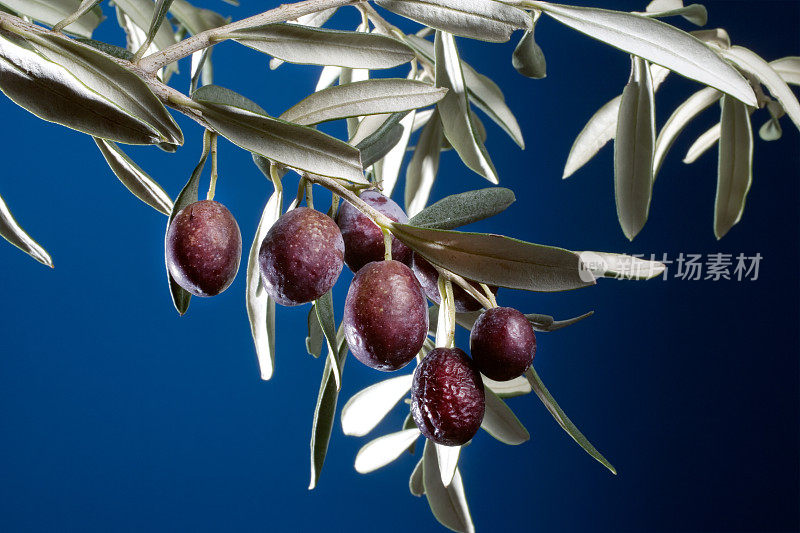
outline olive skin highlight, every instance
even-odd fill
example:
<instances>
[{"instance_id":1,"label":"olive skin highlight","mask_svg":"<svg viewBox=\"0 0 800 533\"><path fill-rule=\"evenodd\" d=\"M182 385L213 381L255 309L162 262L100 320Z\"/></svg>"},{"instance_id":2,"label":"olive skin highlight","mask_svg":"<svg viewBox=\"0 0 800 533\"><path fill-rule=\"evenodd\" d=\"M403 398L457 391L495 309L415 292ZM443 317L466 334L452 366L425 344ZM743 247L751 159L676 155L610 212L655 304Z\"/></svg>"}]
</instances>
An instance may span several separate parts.
<instances>
[{"instance_id":1,"label":"olive skin highlight","mask_svg":"<svg viewBox=\"0 0 800 533\"><path fill-rule=\"evenodd\" d=\"M168 271L177 284L195 296L207 297L216 295L224 291L234 280L239 268L242 249L242 240L238 224L228 209L220 203L212 200L204 200L190 204L176 214L169 226L166 237L165 249Z\"/></svg>"}]
</instances>

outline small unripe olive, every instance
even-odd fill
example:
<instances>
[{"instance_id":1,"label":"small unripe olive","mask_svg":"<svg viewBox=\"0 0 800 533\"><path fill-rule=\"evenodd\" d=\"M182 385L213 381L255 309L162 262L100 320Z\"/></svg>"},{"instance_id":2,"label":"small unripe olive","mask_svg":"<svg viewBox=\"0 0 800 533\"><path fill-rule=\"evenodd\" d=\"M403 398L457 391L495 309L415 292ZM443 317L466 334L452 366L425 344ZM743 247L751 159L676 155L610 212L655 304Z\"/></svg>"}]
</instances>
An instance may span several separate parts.
<instances>
[{"instance_id":1,"label":"small unripe olive","mask_svg":"<svg viewBox=\"0 0 800 533\"><path fill-rule=\"evenodd\" d=\"M385 249L383 231L370 218L359 211L348 202L344 202L339 211L337 222L341 230L345 245L345 262L352 271L356 272L369 262L383 260ZM362 200L395 222L406 223L408 218L404 211L394 201L375 190L366 190L359 195ZM410 266L411 256L411 250L396 238L392 236L392 258Z\"/></svg>"},{"instance_id":2,"label":"small unripe olive","mask_svg":"<svg viewBox=\"0 0 800 533\"><path fill-rule=\"evenodd\" d=\"M505 307L498 307L487 310L476 321L471 331L470 340L470 351L476 367L486 376L497 381L506 381L521 376L532 363L536 349L536 338L532 325L522 313L514 309Z\"/></svg>"},{"instance_id":3,"label":"small unripe olive","mask_svg":"<svg viewBox=\"0 0 800 533\"><path fill-rule=\"evenodd\" d=\"M412 253L412 262L413 270L423 289L427 297L433 302L439 305L441 301L438 285L438 272L428 261L418 254ZM481 304L460 286L454 283L452 283L455 308L456 312L471 312L480 310L482 308ZM472 286L483 295L485 293L478 283L471 282ZM490 290L496 295L499 287L489 286Z\"/></svg>"},{"instance_id":4,"label":"small unripe olive","mask_svg":"<svg viewBox=\"0 0 800 533\"><path fill-rule=\"evenodd\" d=\"M343 267L344 244L338 227L330 217L313 209L305 207L299 207L283 215L271 228L261 243L258 258L261 276L266 291L277 303L287 306L294 306L317 299L331 289L335 284Z\"/></svg>"},{"instance_id":5,"label":"small unripe olive","mask_svg":"<svg viewBox=\"0 0 800 533\"><path fill-rule=\"evenodd\" d=\"M485 410L485 394L482 378L467 355L459 348L434 348L423 360L414 371L411 393L411 414L422 434L435 443L450 446L464 445L476 434L481 425Z\"/></svg>"},{"instance_id":6,"label":"small unripe olive","mask_svg":"<svg viewBox=\"0 0 800 533\"><path fill-rule=\"evenodd\" d=\"M402 263L393 260L372 262L360 269L354 278L346 297L343 321L344 331L350 350L359 361L372 368L383 371L390 371L402 368L414 358L422 347L428 332L428 321L427 302L411 269Z\"/></svg>"},{"instance_id":7,"label":"small unripe olive","mask_svg":"<svg viewBox=\"0 0 800 533\"><path fill-rule=\"evenodd\" d=\"M242 245L241 234L237 223L230 211L220 203L212 200L204 200L190 204L175 215L168 229L166 239L166 260L170 274L179 285L192 294L198 296L214 296L225 290L233 281L237 273L241 257Z\"/></svg>"}]
</instances>

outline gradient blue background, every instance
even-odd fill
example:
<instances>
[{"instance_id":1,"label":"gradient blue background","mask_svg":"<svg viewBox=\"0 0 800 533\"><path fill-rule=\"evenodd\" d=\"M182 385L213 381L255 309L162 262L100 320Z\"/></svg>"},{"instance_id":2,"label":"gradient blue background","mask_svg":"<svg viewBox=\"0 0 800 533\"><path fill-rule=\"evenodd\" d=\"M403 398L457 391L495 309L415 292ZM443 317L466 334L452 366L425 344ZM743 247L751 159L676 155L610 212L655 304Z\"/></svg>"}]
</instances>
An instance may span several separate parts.
<instances>
[{"instance_id":1,"label":"gradient blue background","mask_svg":"<svg viewBox=\"0 0 800 533\"><path fill-rule=\"evenodd\" d=\"M595 309L594 317L560 332L540 335L536 367L566 412L618 469L613 477L568 438L533 395L509 401L532 434L530 443L508 448L481 432L462 456L462 471L478 531L796 531L798 527L798 176L798 134L786 118L781 142L756 142L754 179L743 220L719 243L712 234L716 150L689 167L679 161L693 139L718 119L711 109L678 140L656 184L649 222L633 244L624 239L616 221L610 147L568 181L561 181L562 166L575 135L598 107L620 92L628 76L628 56L543 18L536 31L548 61L548 79L535 81L519 77L509 64L514 42L500 46L461 40L464 59L499 82L522 127L528 149L521 151L488 119L489 146L504 185L513 188L520 200L505 213L474 228L572 248L638 253L760 253L764 257L758 282L655 280L648 282L601 281L595 288L559 294L501 292L501 304L564 318ZM57 268L47 269L0 242L0 531L230 531L235 530L440 531L424 500L409 495L406 480L418 457L406 457L366 477L352 470L354 455L367 440L344 437L337 422L319 488L308 492L308 439L323 361L307 356L303 343L307 307L279 310L277 371L270 382L260 381L244 307L244 275L217 299L194 299L188 314L179 319L169 299L163 267L164 217L133 198L113 177L89 137L41 122L3 98L0 191L23 226L51 252ZM215 51L216 81L252 98L277 115L312 90L318 68L287 65L272 73L261 55L228 43ZM706 2L712 21L768 59L799 54L800 6L797 2L712 2ZM217 197L237 215L247 248L271 187L243 152L222 141ZM142 147L128 150L174 197L186 181L199 155L200 128L181 118L188 142L175 156ZM433 197L487 185L447 152ZM672 75L657 96L660 121L697 85ZM386 376L349 360L340 404L361 388ZM211 0L204 4L238 18L272 6L246 0L239 9ZM395 431L405 415L399 407L374 434ZM124 36L109 20L97 35L122 45ZM604 6L627 10L643 9L641 2L605 1ZM336 288L339 307L350 277L345 273ZM349 28L357 21L352 8L337 19ZM187 64L175 84L185 90Z\"/></svg>"}]
</instances>

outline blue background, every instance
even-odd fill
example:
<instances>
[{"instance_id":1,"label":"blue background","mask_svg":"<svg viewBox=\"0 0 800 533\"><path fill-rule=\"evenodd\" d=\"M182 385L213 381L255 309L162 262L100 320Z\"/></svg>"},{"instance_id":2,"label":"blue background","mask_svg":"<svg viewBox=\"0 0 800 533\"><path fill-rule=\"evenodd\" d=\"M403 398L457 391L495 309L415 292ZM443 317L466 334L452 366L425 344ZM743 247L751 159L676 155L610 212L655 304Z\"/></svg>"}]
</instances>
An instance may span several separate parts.
<instances>
[{"instance_id":1,"label":"blue background","mask_svg":"<svg viewBox=\"0 0 800 533\"><path fill-rule=\"evenodd\" d=\"M487 118L488 144L504 185L513 188L519 199L507 212L474 228L571 248L651 254L726 253L764 256L758 281L602 281L594 288L558 294L500 292L501 304L564 318L595 309L595 316L560 332L540 334L536 368L564 409L620 472L613 477L567 437L533 395L509 400L533 438L521 447L505 447L481 432L460 462L478 531L796 531L798 527L798 176L798 133L786 118L782 141L756 141L754 179L743 220L720 242L712 233L716 149L688 167L680 159L694 138L719 119L714 107L679 138L657 181L649 222L633 244L626 241L616 222L610 146L569 180L561 181L562 167L574 137L597 108L620 92L628 76L628 56L543 18L536 35L548 59L548 78L539 82L519 77L510 65L512 46L460 41L464 59L499 82L520 121L528 148L522 152ZM344 437L337 422L319 488L308 492L308 440L323 362L307 356L303 344L307 307L278 310L278 366L271 382L260 381L244 305L244 271L229 290L215 299L194 299L187 315L179 319L170 302L163 268L164 217L133 198L115 179L88 137L39 121L3 98L0 191L20 222L52 254L57 268L51 271L0 242L0 529L7 531L220 531L228 530L439 531L424 500L409 495L406 482L417 458L407 456L366 477L352 470L354 455L367 440ZM214 54L217 82L244 93L277 115L312 90L318 68L287 65L269 72L265 56L225 43ZM710 27L725 26L735 42L749 46L768 59L799 54L800 5L796 2L727 2L708 2ZM237 215L247 249L271 187L243 152L222 141L217 197ZM200 151L200 127L179 118L188 141L175 156L148 147L127 150L174 197L188 178ZM449 153L444 154L434 198L487 185ZM656 98L660 123L698 85L672 75ZM349 359L340 404L361 388L385 377ZM204 4L239 19L270 7L248 0L239 9L211 0ZM374 435L396 430L406 414L398 407ZM122 45L122 32L109 20L96 35ZM643 9L641 2L605 1L604 6L627 10ZM356 11L349 9L336 18L341 27L354 27ZM338 316L350 275L345 272L337 287ZM176 85L186 90L186 63Z\"/></svg>"}]
</instances>

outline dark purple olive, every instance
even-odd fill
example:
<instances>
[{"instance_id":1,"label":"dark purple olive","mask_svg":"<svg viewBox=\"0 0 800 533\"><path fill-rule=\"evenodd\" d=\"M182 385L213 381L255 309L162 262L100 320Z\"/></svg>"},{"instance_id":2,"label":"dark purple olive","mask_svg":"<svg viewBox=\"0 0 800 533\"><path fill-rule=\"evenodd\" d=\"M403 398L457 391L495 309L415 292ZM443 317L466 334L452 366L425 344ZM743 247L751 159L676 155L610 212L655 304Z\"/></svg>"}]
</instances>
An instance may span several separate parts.
<instances>
[{"instance_id":1,"label":"dark purple olive","mask_svg":"<svg viewBox=\"0 0 800 533\"><path fill-rule=\"evenodd\" d=\"M350 350L359 361L372 368L383 371L390 371L402 368L414 358L422 347L428 332L428 321L427 302L411 269L402 263L393 260L372 262L360 269L354 278L346 297L343 321L344 331Z\"/></svg>"},{"instance_id":2,"label":"dark purple olive","mask_svg":"<svg viewBox=\"0 0 800 533\"><path fill-rule=\"evenodd\" d=\"M498 307L487 310L476 321L471 331L470 340L470 350L476 367L486 376L497 381L506 381L521 376L532 363L536 349L536 337L531 324L523 314L515 309L504 307Z\"/></svg>"},{"instance_id":3,"label":"dark purple olive","mask_svg":"<svg viewBox=\"0 0 800 533\"><path fill-rule=\"evenodd\" d=\"M481 425L485 410L485 394L482 379L472 362L462 350L457 348L434 348L423 360L414 371L411 393L411 414L422 434L435 443L450 446L458 446L467 443L477 432Z\"/></svg>"},{"instance_id":4,"label":"dark purple olive","mask_svg":"<svg viewBox=\"0 0 800 533\"><path fill-rule=\"evenodd\" d=\"M262 281L267 292L277 303L287 306L294 306L315 300L330 290L335 284L343 267L344 244L338 227L330 217L313 209L303 207L299 207L283 215L270 229L261 244L258 258Z\"/></svg>"},{"instance_id":5,"label":"dark purple olive","mask_svg":"<svg viewBox=\"0 0 800 533\"><path fill-rule=\"evenodd\" d=\"M345 262L352 271L356 272L369 262L384 260L384 239L382 231L371 219L359 211L348 202L344 202L339 211L337 221L342 233L345 245ZM375 190L368 190L360 193L360 198L378 211L394 221L402 223L408 222L408 218L404 211L394 201ZM392 258L410 266L411 256L411 250L400 241L392 236Z\"/></svg>"},{"instance_id":6,"label":"dark purple olive","mask_svg":"<svg viewBox=\"0 0 800 533\"><path fill-rule=\"evenodd\" d=\"M236 220L227 208L220 203L212 200L204 200L190 204L175 215L169 227L166 238L166 260L169 272L174 280L182 287L193 295L206 297L216 295L224 291L233 281L237 273L241 257L242 245L241 234Z\"/></svg>"},{"instance_id":7,"label":"dark purple olive","mask_svg":"<svg viewBox=\"0 0 800 533\"><path fill-rule=\"evenodd\" d=\"M420 255L413 253L412 265L414 272L422 287L427 297L433 302L439 305L441 300L438 285L438 273L432 265ZM470 295L461 287L452 283L455 307L456 312L471 312L479 310L482 308L481 304ZM482 294L484 293L483 289L476 282L472 285ZM490 286L490 289L495 295L499 288Z\"/></svg>"}]
</instances>

